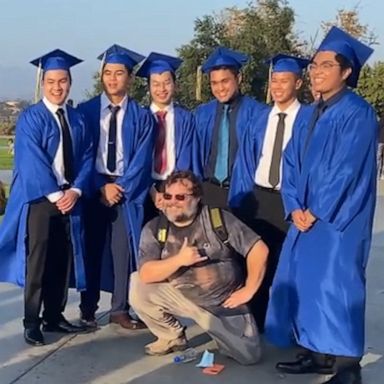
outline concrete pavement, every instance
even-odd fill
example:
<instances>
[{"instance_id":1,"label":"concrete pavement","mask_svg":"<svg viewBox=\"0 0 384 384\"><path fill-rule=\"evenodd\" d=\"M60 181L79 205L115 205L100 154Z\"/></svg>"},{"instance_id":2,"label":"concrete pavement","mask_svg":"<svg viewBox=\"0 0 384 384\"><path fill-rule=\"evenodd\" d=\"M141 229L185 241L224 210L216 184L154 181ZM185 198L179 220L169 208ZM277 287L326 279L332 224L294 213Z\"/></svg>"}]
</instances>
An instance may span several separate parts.
<instances>
[{"instance_id":1,"label":"concrete pavement","mask_svg":"<svg viewBox=\"0 0 384 384\"><path fill-rule=\"evenodd\" d=\"M144 384L165 384L172 383L197 384L221 383L300 384L313 384L321 382L326 377L306 375L300 377L279 375L274 368L274 364L280 359L293 356L293 351L281 351L266 345L264 359L258 366L244 367L216 353L216 361L225 364L225 370L217 376L206 376L192 363L178 365L172 364L172 356L158 357L148 357L143 354L143 346L154 339L148 331L125 331L114 325L109 325L107 312L109 295L104 293L101 300L100 317L101 329L96 332L77 336L62 336L54 334L46 334L46 341L50 344L39 348L30 347L24 343L22 335L22 290L12 285L0 284L0 384L123 384L127 383ZM364 384L380 384L384 381L384 289L384 183L381 182L376 212L373 243L368 271L368 294L366 332L366 352L363 362ZM213 346L212 342L196 325L190 324L187 333L192 345L202 351ZM71 290L66 316L72 320L77 320L79 295Z\"/></svg>"}]
</instances>

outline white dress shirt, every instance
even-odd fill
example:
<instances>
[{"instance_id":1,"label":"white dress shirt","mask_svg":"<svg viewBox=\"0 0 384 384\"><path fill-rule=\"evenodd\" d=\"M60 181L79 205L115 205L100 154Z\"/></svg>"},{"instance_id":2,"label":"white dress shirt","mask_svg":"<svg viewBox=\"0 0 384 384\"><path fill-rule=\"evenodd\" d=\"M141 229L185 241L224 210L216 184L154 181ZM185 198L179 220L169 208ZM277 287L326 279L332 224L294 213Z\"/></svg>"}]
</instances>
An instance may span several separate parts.
<instances>
[{"instance_id":1,"label":"white dress shirt","mask_svg":"<svg viewBox=\"0 0 384 384\"><path fill-rule=\"evenodd\" d=\"M287 109L283 111L276 105L274 106L269 114L268 121L263 144L262 151L256 171L255 176L255 183L260 186L268 188L272 188L272 186L269 182L269 176L273 150L277 127L279 118L278 113L286 113L285 121L284 119L285 124L283 144L283 152L286 147L292 135L293 125L297 114L300 108L300 102L296 99ZM281 175L279 183L275 189L279 190L281 188ZM282 163L283 155L280 164L280 175L282 174Z\"/></svg>"},{"instance_id":2,"label":"white dress shirt","mask_svg":"<svg viewBox=\"0 0 384 384\"><path fill-rule=\"evenodd\" d=\"M100 136L95 167L99 173L118 176L122 176L124 173L124 156L123 152L122 129L123 121L127 108L128 96L125 96L123 100L118 104L112 104L104 92L101 96L100 123ZM120 106L120 109L117 114L116 119L116 168L114 172L110 172L107 167L108 139L110 121L112 113L109 107L111 105L116 106Z\"/></svg>"},{"instance_id":3,"label":"white dress shirt","mask_svg":"<svg viewBox=\"0 0 384 384\"><path fill-rule=\"evenodd\" d=\"M167 162L167 166L165 170L162 174L158 174L155 170L154 163L154 155L153 157L152 174L152 178L156 180L165 180L170 173L174 170L175 166L176 159L175 150L175 116L173 103L172 103L163 109L161 109L156 105L153 102L150 107L151 111L154 115L154 116L157 121L157 117L156 113L159 111L166 111L167 113L165 118L166 120L166 144Z\"/></svg>"},{"instance_id":4,"label":"white dress shirt","mask_svg":"<svg viewBox=\"0 0 384 384\"><path fill-rule=\"evenodd\" d=\"M58 125L60 134L60 139L59 143L52 165L52 169L57 181L58 186L60 186L69 183L65 178L64 173L64 168L63 145L62 130L60 122L57 113L58 109L60 108L64 110L64 114L70 130L70 133L72 136L71 129L72 131L69 121L65 104L61 106L52 103L44 96L43 102L47 108L52 114L54 118ZM58 191L45 195L50 202L55 203L64 195L63 191ZM77 188L70 188L75 191L81 196L81 190Z\"/></svg>"}]
</instances>

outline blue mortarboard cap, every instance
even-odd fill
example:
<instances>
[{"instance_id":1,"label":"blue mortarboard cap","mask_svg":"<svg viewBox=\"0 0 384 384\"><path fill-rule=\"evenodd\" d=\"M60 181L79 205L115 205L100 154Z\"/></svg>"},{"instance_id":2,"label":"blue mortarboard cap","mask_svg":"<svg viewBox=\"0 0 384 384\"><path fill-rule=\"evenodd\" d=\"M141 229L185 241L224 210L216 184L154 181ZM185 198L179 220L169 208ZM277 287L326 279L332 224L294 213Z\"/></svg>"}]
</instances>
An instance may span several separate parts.
<instances>
[{"instance_id":1,"label":"blue mortarboard cap","mask_svg":"<svg viewBox=\"0 0 384 384\"><path fill-rule=\"evenodd\" d=\"M125 65L131 70L140 62L145 58L145 56L120 46L116 44L114 44L104 52L100 55L98 57L99 60L103 60L104 63L121 64Z\"/></svg>"},{"instance_id":2,"label":"blue mortarboard cap","mask_svg":"<svg viewBox=\"0 0 384 384\"><path fill-rule=\"evenodd\" d=\"M180 58L170 56L154 52L152 52L144 61L136 73L136 75L140 77L144 77L148 78L152 74L160 74L164 72L169 71L173 73L178 69L182 62Z\"/></svg>"},{"instance_id":3,"label":"blue mortarboard cap","mask_svg":"<svg viewBox=\"0 0 384 384\"><path fill-rule=\"evenodd\" d=\"M206 73L218 67L224 66L233 67L238 70L248 61L249 57L241 52L236 51L223 47L219 47L214 50L203 64L202 67L202 72Z\"/></svg>"},{"instance_id":4,"label":"blue mortarboard cap","mask_svg":"<svg viewBox=\"0 0 384 384\"><path fill-rule=\"evenodd\" d=\"M30 63L38 67L41 67L43 71L54 70L68 70L73 66L78 64L82 62L83 60L77 58L59 49L57 49L51 52L31 61Z\"/></svg>"},{"instance_id":5,"label":"blue mortarboard cap","mask_svg":"<svg viewBox=\"0 0 384 384\"><path fill-rule=\"evenodd\" d=\"M318 48L317 52L324 51L331 51L344 56L349 61L352 66L352 72L347 80L347 84L352 87L356 87L361 68L365 63L373 52L373 49L361 42L344 31L334 26L330 30L325 37Z\"/></svg>"},{"instance_id":6,"label":"blue mortarboard cap","mask_svg":"<svg viewBox=\"0 0 384 384\"><path fill-rule=\"evenodd\" d=\"M277 72L291 72L296 74L300 76L302 74L302 70L307 67L310 62L310 60L284 54L278 54L270 59L269 62L272 66L272 73Z\"/></svg>"}]
</instances>

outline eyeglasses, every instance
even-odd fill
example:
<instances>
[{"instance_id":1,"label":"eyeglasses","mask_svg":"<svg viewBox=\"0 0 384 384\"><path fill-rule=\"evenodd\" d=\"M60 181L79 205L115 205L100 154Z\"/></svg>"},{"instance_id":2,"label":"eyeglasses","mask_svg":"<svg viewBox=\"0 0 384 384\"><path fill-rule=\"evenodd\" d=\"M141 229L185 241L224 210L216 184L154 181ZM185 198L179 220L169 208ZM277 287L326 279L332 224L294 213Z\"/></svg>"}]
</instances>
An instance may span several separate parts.
<instances>
[{"instance_id":1,"label":"eyeglasses","mask_svg":"<svg viewBox=\"0 0 384 384\"><path fill-rule=\"evenodd\" d=\"M308 66L308 70L311 71L313 71L318 69L326 71L328 71L337 66L340 66L340 64L331 62L325 62L318 64L314 63L310 63Z\"/></svg>"},{"instance_id":2,"label":"eyeglasses","mask_svg":"<svg viewBox=\"0 0 384 384\"><path fill-rule=\"evenodd\" d=\"M184 201L187 197L192 196L194 195L192 194L177 194L173 195L168 193L163 193L163 196L164 200L170 200L174 197L177 201Z\"/></svg>"}]
</instances>

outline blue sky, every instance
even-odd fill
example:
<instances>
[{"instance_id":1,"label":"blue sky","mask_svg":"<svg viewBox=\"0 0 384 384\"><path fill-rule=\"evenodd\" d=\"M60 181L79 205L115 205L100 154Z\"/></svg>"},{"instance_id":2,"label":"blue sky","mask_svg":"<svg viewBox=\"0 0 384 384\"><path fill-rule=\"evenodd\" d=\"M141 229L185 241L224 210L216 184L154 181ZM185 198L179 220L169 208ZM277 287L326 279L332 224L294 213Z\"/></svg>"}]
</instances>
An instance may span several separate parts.
<instances>
[{"instance_id":1,"label":"blue sky","mask_svg":"<svg viewBox=\"0 0 384 384\"><path fill-rule=\"evenodd\" d=\"M1 50L0 63L0 99L20 97L32 98L35 72L29 61L55 48L62 48L86 61L73 70L74 81L72 95L76 100L84 98L85 90L90 88L92 83L92 74L99 68L96 56L113 43L117 43L144 54L153 50L171 54L175 54L175 49L192 38L195 19L231 6L245 7L250 1L234 0L140 0L136 2L125 0L0 0L0 46ZM296 12L296 30L306 39L315 36L321 21L334 19L338 9L358 7L361 21L369 26L378 35L380 43L384 41L384 24L381 19L384 12L384 3L380 0L290 0L289 4ZM384 60L384 46L377 47L371 61Z\"/></svg>"}]
</instances>

